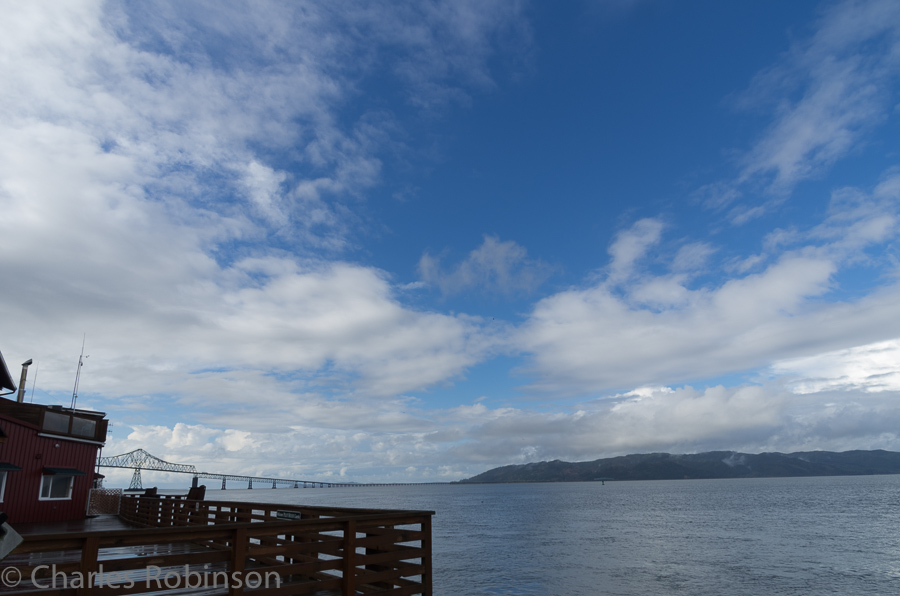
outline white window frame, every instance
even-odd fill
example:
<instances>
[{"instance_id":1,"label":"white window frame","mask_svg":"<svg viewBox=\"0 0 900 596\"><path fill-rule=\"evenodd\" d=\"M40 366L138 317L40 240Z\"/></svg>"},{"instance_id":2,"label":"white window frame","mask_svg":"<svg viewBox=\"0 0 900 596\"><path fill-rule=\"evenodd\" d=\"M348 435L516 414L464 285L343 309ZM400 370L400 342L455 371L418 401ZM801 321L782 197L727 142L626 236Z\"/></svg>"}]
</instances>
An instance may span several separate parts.
<instances>
[{"instance_id":1,"label":"white window frame","mask_svg":"<svg viewBox=\"0 0 900 596\"><path fill-rule=\"evenodd\" d=\"M54 501L71 500L72 498L75 475L57 474L43 474L39 495L39 500L44 501L50 500ZM47 494L50 495L54 491L52 490L54 482L64 481L64 479L68 479L68 487L66 497L58 497L44 496L45 483L48 487Z\"/></svg>"},{"instance_id":2,"label":"white window frame","mask_svg":"<svg viewBox=\"0 0 900 596\"><path fill-rule=\"evenodd\" d=\"M5 489L8 472L8 470L0 470L0 503L4 502Z\"/></svg>"}]
</instances>

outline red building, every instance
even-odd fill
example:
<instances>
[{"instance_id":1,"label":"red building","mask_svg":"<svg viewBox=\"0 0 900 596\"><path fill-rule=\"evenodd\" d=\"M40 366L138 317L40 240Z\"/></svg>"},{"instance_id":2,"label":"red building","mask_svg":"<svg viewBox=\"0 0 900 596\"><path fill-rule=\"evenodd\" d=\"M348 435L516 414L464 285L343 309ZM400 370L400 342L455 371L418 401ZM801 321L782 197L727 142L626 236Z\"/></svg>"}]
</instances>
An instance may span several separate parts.
<instances>
[{"instance_id":1,"label":"red building","mask_svg":"<svg viewBox=\"0 0 900 596\"><path fill-rule=\"evenodd\" d=\"M10 524L41 521L60 521L85 518L87 510L89 493L93 484L98 451L104 444L108 424L105 413L34 404L0 398L0 510L8 515ZM15 389L4 363L0 359L0 388Z\"/></svg>"}]
</instances>

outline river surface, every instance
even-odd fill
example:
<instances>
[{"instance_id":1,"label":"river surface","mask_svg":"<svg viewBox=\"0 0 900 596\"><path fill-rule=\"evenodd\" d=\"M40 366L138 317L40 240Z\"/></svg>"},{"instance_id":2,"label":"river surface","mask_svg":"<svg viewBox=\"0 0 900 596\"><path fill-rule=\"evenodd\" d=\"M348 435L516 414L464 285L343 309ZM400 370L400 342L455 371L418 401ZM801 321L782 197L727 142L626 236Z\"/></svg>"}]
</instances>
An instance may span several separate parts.
<instances>
[{"instance_id":1,"label":"river surface","mask_svg":"<svg viewBox=\"0 0 900 596\"><path fill-rule=\"evenodd\" d=\"M208 491L207 499L352 507L433 510L434 586L435 596L604 596L702 595L731 596L900 594L900 475L884 476L616 482L470 485L465 484L321 489L268 489Z\"/></svg>"}]
</instances>

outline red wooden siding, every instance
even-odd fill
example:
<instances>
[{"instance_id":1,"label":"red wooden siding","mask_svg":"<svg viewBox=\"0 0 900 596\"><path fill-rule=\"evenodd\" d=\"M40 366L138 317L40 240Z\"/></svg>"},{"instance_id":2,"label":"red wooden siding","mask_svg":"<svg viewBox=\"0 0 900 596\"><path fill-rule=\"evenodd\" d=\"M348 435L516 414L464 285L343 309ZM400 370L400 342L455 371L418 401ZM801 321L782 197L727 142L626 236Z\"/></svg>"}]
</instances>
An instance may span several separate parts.
<instances>
[{"instance_id":1,"label":"red wooden siding","mask_svg":"<svg viewBox=\"0 0 900 596\"><path fill-rule=\"evenodd\" d=\"M39 427L0 414L0 424L9 439L4 443L0 443L0 461L20 467L21 471L7 471L6 489L0 509L8 514L10 524L39 521L60 521L84 518L86 514L87 500L94 476L98 445L59 438L39 437ZM73 468L85 473L85 476L75 476L71 500L40 501L39 498L44 467Z\"/></svg>"}]
</instances>

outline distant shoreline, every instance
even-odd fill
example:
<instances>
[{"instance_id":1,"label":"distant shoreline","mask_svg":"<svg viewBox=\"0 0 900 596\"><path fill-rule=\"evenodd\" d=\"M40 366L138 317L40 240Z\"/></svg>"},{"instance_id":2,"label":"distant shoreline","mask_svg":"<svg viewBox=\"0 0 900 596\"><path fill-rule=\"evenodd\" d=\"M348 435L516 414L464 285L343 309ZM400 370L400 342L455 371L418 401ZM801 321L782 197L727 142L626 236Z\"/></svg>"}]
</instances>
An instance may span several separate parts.
<instances>
[{"instance_id":1,"label":"distant shoreline","mask_svg":"<svg viewBox=\"0 0 900 596\"><path fill-rule=\"evenodd\" d=\"M788 453L771 452L758 454L751 454L732 451L717 451L694 454L675 454L663 453L635 454L584 462L546 461L498 467L457 483L474 483L587 482L597 481L754 478L887 475L900 474L900 453L881 450L854 450L842 452L815 451Z\"/></svg>"}]
</instances>

